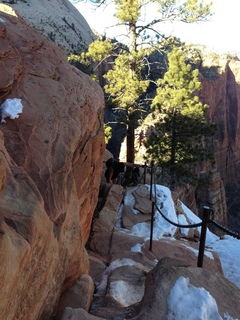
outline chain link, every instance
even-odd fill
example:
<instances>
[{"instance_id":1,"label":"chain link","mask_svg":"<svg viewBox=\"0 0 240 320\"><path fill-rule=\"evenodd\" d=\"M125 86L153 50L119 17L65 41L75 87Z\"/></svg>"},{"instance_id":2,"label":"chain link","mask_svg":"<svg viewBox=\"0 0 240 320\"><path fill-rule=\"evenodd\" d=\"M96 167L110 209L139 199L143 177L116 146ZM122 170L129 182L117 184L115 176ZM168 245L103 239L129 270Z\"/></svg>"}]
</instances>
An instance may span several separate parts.
<instances>
[{"instance_id":1,"label":"chain link","mask_svg":"<svg viewBox=\"0 0 240 320\"><path fill-rule=\"evenodd\" d=\"M154 203L155 207L164 219L174 226L181 228L196 228L202 226L202 222L196 224L186 225L182 225L174 222L167 218L161 211L156 204L157 203ZM240 239L240 235L236 232L228 229L215 221L211 219L210 218L208 222L209 222L213 224L220 229L230 235L238 239ZM155 168L153 165L152 171L153 169L154 183L154 188L155 200L156 198L156 175Z\"/></svg>"}]
</instances>

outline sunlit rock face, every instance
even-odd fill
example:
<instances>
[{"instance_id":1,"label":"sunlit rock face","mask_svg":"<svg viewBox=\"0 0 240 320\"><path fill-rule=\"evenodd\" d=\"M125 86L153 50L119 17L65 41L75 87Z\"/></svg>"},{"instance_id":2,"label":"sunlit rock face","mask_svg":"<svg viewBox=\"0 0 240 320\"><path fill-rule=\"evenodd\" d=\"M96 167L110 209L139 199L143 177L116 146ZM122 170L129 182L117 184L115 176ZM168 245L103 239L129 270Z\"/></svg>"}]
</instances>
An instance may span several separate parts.
<instances>
[{"instance_id":1,"label":"sunlit rock face","mask_svg":"<svg viewBox=\"0 0 240 320\"><path fill-rule=\"evenodd\" d=\"M83 51L86 51L90 43L94 41L96 37L85 19L77 9L67 0L24 0L12 1L14 0L6 0L3 2L10 6L30 25L37 29L41 35L52 41L63 49L68 53L73 53L78 54Z\"/></svg>"},{"instance_id":2,"label":"sunlit rock face","mask_svg":"<svg viewBox=\"0 0 240 320\"><path fill-rule=\"evenodd\" d=\"M101 88L86 75L68 64L65 52L41 36L35 29L31 27L8 6L0 4L0 104L9 99L20 98L23 108L18 118L5 118L6 122L0 124L0 248L1 259L0 280L1 285L0 300L0 319L49 319L55 312L59 297L80 275L89 272L89 262L85 247L89 235L93 213L97 202L104 151L103 116L104 99Z\"/></svg>"}]
</instances>

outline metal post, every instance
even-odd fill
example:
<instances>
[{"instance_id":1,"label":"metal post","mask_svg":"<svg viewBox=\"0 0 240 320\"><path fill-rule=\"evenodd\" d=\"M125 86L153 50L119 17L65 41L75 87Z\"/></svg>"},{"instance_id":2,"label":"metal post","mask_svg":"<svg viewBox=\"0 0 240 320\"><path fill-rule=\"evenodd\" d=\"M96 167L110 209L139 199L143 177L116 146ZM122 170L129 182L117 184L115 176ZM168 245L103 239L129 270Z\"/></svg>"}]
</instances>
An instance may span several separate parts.
<instances>
[{"instance_id":1,"label":"metal post","mask_svg":"<svg viewBox=\"0 0 240 320\"><path fill-rule=\"evenodd\" d=\"M152 208L151 217L151 221L150 236L150 241L149 250L152 251L152 246L153 234L153 230L154 214L154 206L155 204L153 200L152 203Z\"/></svg>"},{"instance_id":2,"label":"metal post","mask_svg":"<svg viewBox=\"0 0 240 320\"><path fill-rule=\"evenodd\" d=\"M153 171L154 161L151 161L151 174L150 189L150 200L152 200L152 192L153 178Z\"/></svg>"},{"instance_id":3,"label":"metal post","mask_svg":"<svg viewBox=\"0 0 240 320\"><path fill-rule=\"evenodd\" d=\"M202 268L203 264L203 260L205 247L206 235L207 230L207 226L210 216L211 209L207 206L204 206L202 224L201 230L200 243L199 250L197 267L198 267Z\"/></svg>"},{"instance_id":4,"label":"metal post","mask_svg":"<svg viewBox=\"0 0 240 320\"><path fill-rule=\"evenodd\" d=\"M144 170L144 184L146 184L146 173L147 165L145 161Z\"/></svg>"}]
</instances>

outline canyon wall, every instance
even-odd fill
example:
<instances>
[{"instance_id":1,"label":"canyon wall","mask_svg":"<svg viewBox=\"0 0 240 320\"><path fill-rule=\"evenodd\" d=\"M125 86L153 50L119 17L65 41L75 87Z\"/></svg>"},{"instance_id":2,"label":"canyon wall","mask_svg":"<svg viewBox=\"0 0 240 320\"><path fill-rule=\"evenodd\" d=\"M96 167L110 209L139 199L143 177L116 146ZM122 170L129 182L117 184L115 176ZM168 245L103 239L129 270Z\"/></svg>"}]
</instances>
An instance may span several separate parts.
<instances>
[{"instance_id":1,"label":"canyon wall","mask_svg":"<svg viewBox=\"0 0 240 320\"><path fill-rule=\"evenodd\" d=\"M239 74L240 70L240 61L233 61L223 60L213 76L209 75L205 72L201 79L202 85L200 96L201 100L209 105L208 115L211 121L217 124L218 128L218 131L213 144L217 167L225 184L236 180L240 171L240 117L240 78Z\"/></svg>"},{"instance_id":2,"label":"canyon wall","mask_svg":"<svg viewBox=\"0 0 240 320\"><path fill-rule=\"evenodd\" d=\"M239 222L237 217L240 212L239 208L240 206L239 194L240 188L240 61L237 59L232 59L222 58L217 64L209 61L202 71L201 75L202 88L200 94L201 100L209 105L208 115L210 120L217 124L218 131L212 143L216 161L216 168L219 173L225 187L226 193L227 208L229 219L229 223L232 227L234 221Z\"/></svg>"},{"instance_id":3,"label":"canyon wall","mask_svg":"<svg viewBox=\"0 0 240 320\"><path fill-rule=\"evenodd\" d=\"M65 52L51 42L42 37L35 29L31 27L9 6L0 3L0 106L8 99L10 105L9 114L0 124L0 246L1 261L0 280L1 285L0 298L0 319L6 320L19 319L49 319L54 314L60 295L82 274L89 274L89 261L85 246L89 236L92 218L97 202L105 146L104 142L103 119L104 99L102 89L86 75L69 64ZM13 99L20 99L22 110L18 115L13 115Z\"/></svg>"}]
</instances>

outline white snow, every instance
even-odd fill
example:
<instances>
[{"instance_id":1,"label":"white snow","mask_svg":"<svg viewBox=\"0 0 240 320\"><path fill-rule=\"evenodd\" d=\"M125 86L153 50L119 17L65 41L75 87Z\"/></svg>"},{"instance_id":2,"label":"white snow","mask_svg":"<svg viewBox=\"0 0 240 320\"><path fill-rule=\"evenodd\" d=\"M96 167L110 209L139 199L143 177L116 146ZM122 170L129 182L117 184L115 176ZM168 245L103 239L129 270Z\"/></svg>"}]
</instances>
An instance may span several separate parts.
<instances>
[{"instance_id":1,"label":"white snow","mask_svg":"<svg viewBox=\"0 0 240 320\"><path fill-rule=\"evenodd\" d=\"M156 185L156 203L159 206L163 205L161 211L173 222L177 223L178 221L173 201L171 197L170 189L162 186ZM159 214L158 210L155 210L155 217L153 233L153 239L156 240L167 236L171 238L174 234L177 228L168 222ZM132 227L131 232L134 236L144 237L145 241L150 238L150 225L147 221L142 223L139 223ZM133 191L130 189L126 191L126 196L128 200L127 202L128 206L131 198L133 202L135 199L129 194ZM134 205L134 202L132 203L130 205L132 209ZM150 187L147 185L148 189ZM125 204L125 197L124 202Z\"/></svg>"},{"instance_id":2,"label":"white snow","mask_svg":"<svg viewBox=\"0 0 240 320\"><path fill-rule=\"evenodd\" d=\"M134 252L141 252L141 247L142 249L143 244L136 244L135 246L131 248L131 251Z\"/></svg>"},{"instance_id":3,"label":"white snow","mask_svg":"<svg viewBox=\"0 0 240 320\"><path fill-rule=\"evenodd\" d=\"M124 204L129 207L134 214L138 214L140 212L135 209L134 208L134 197L132 193L133 191L137 189L137 187L131 187L133 188L129 188L127 193L125 194L124 199Z\"/></svg>"},{"instance_id":4,"label":"white snow","mask_svg":"<svg viewBox=\"0 0 240 320\"><path fill-rule=\"evenodd\" d=\"M185 319L198 320L218 320L222 319L218 311L218 307L214 298L203 288L197 288L192 285L188 278L180 277L173 286L167 299L169 312L167 320ZM240 241L230 236L225 236L221 239L207 229L205 256L213 260L213 254L209 251L213 251L218 254L221 261L224 274L227 279L231 281L240 288ZM201 222L200 218L198 217L181 202L181 206L185 217L177 218L171 194L169 189L163 186L156 185L156 203L167 218L177 223L187 224L187 220L191 224L195 224ZM128 306L133 302L132 294L140 301L143 294L142 288L136 291L137 288L132 288L127 282L121 281L116 281L112 286L110 291L119 302L124 306ZM173 236L176 228L166 221L156 209L155 214L153 239L167 239L175 242ZM122 232L130 233L137 236L143 237L146 242L150 237L150 223L145 222L136 224L130 231L119 227L120 223L118 221L118 226ZM124 265L133 265L140 268L142 264L139 264L130 259L121 259L111 263L109 267L104 274L104 281L106 281L106 274L115 268ZM127 192L124 202L132 208L134 205L134 198ZM143 244L136 244L131 250L135 252L140 252ZM227 312L224 316L224 320L240 320L234 319ZM196 255L198 254L197 250L192 249L188 247L189 250L193 250ZM196 228L201 232L201 227ZM120 220L120 213L118 218ZM134 213L137 214L136 210Z\"/></svg>"},{"instance_id":5,"label":"white snow","mask_svg":"<svg viewBox=\"0 0 240 320\"><path fill-rule=\"evenodd\" d=\"M190 250L191 251L198 257L198 250L195 249L186 245L185 243L182 243L182 247L183 246ZM204 255L210 259L214 260L214 258L211 252L209 252L205 247L204 254Z\"/></svg>"},{"instance_id":6,"label":"white snow","mask_svg":"<svg viewBox=\"0 0 240 320\"><path fill-rule=\"evenodd\" d=\"M224 273L225 277L236 285L240 288L240 240L239 240L228 235L225 235L223 239L210 244L211 245L207 248L215 252L219 255Z\"/></svg>"},{"instance_id":7,"label":"white snow","mask_svg":"<svg viewBox=\"0 0 240 320\"><path fill-rule=\"evenodd\" d=\"M18 118L20 113L22 113L23 106L21 102L21 99L15 98L13 99L6 99L4 103L3 102L0 108L1 110L1 122L3 123L7 122L5 120L8 116L11 120L12 119Z\"/></svg>"},{"instance_id":8,"label":"white snow","mask_svg":"<svg viewBox=\"0 0 240 320\"><path fill-rule=\"evenodd\" d=\"M188 225L186 218L184 214L179 214L178 217L178 223L181 225ZM188 234L189 229L187 228L180 228L180 230L181 234L182 234L187 236Z\"/></svg>"},{"instance_id":9,"label":"white snow","mask_svg":"<svg viewBox=\"0 0 240 320\"><path fill-rule=\"evenodd\" d=\"M168 298L167 296L168 310L168 320L185 319L189 319L193 320L202 319L220 320L222 319L218 312L218 308L215 299L203 288L198 288L191 285L189 279L180 276L171 289Z\"/></svg>"}]
</instances>

